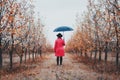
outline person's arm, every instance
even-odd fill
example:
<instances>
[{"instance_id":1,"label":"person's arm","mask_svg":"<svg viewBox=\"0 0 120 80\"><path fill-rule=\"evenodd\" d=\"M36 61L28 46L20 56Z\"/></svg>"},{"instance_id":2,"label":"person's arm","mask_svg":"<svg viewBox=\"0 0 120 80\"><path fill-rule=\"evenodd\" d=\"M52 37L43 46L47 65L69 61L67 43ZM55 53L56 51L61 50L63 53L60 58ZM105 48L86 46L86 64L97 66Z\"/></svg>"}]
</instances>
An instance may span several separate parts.
<instances>
[{"instance_id":1,"label":"person's arm","mask_svg":"<svg viewBox=\"0 0 120 80\"><path fill-rule=\"evenodd\" d=\"M63 39L63 46L65 46L65 41Z\"/></svg>"}]
</instances>

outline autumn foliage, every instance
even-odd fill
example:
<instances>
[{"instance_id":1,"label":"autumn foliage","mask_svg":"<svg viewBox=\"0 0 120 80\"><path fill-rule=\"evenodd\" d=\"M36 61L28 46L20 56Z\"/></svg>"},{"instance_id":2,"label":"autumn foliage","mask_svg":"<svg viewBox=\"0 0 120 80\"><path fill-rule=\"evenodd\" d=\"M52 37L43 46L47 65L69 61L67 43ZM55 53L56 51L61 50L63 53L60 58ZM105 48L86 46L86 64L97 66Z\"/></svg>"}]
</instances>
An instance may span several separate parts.
<instances>
[{"instance_id":1,"label":"autumn foliage","mask_svg":"<svg viewBox=\"0 0 120 80\"><path fill-rule=\"evenodd\" d=\"M120 45L120 1L118 0L88 0L88 4L89 3L87 7L87 11L83 13L85 14L81 16L79 15L76 16L76 23L77 29L74 33L70 40L68 42L66 46L66 51L74 53L78 55L79 56L85 56L90 58L93 59L94 63L98 62L97 61L97 60L101 61L103 60L106 64L108 61L108 59L113 58L113 54L115 59L114 61L117 66L119 65L119 61Z\"/></svg>"},{"instance_id":2,"label":"autumn foliage","mask_svg":"<svg viewBox=\"0 0 120 80\"><path fill-rule=\"evenodd\" d=\"M8 56L9 54L10 67L8 68L12 69L13 65L13 56L16 55L20 58L20 64L24 63L23 62L23 57L25 57L24 61L25 61L26 63L27 59L32 59L32 61L35 61L36 57L41 55L43 51L45 52L47 48L46 46L50 44L46 44L47 42L47 41L43 33L44 24L43 26L42 22L39 17L39 13L38 15L38 19L36 20L34 16L34 6L31 0L0 0L0 67L1 69L4 65L3 64L3 58L2 56L7 54ZM32 54L32 58L31 56Z\"/></svg>"}]
</instances>

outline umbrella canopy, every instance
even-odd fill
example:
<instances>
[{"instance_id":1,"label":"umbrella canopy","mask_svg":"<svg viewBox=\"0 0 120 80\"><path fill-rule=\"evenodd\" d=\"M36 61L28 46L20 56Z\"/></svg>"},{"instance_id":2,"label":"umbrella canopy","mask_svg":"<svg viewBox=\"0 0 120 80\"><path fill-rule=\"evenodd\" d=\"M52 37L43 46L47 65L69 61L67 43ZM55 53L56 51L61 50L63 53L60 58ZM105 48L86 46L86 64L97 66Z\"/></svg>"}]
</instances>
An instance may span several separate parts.
<instances>
[{"instance_id":1,"label":"umbrella canopy","mask_svg":"<svg viewBox=\"0 0 120 80\"><path fill-rule=\"evenodd\" d=\"M54 32L61 32L68 31L72 31L74 30L70 27L66 26L59 26L61 27L56 27L58 28L54 29Z\"/></svg>"},{"instance_id":2,"label":"umbrella canopy","mask_svg":"<svg viewBox=\"0 0 120 80\"><path fill-rule=\"evenodd\" d=\"M55 28L53 32L63 32L63 38L65 41L64 32L67 31L72 31L74 30L70 27L66 26L59 26L61 27L57 27L56 30Z\"/></svg>"}]
</instances>

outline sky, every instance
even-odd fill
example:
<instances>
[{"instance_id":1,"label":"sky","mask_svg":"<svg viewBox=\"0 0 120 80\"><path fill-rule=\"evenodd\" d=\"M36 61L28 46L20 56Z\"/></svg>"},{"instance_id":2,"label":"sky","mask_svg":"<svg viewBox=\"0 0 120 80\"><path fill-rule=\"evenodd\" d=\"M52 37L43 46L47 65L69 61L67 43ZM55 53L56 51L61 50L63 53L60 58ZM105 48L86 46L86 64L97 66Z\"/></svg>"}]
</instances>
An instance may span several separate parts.
<instances>
[{"instance_id":1,"label":"sky","mask_svg":"<svg viewBox=\"0 0 120 80\"><path fill-rule=\"evenodd\" d=\"M44 27L44 32L47 39L51 45L54 45L54 42L57 37L56 38L57 32L53 32L54 29L60 26L69 26L74 29L74 31L65 32L64 34L65 40L66 41L68 41L71 37L71 36L75 30L76 28L75 25L76 21L75 23L76 16L77 14L81 15L84 14L85 10L86 10L87 4L88 3L87 0L34 0L35 9L34 7L34 9L36 17L39 17L40 18L42 22L45 26ZM38 15L39 12L39 16Z\"/></svg>"}]
</instances>

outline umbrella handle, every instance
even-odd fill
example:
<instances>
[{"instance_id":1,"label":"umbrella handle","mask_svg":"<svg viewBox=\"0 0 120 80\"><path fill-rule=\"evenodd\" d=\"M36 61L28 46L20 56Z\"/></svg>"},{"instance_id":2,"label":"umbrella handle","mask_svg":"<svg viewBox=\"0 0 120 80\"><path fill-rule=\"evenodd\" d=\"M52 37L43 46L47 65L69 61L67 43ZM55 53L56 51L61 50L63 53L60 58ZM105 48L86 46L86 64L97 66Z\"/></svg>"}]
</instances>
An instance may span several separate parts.
<instances>
[{"instance_id":1,"label":"umbrella handle","mask_svg":"<svg viewBox=\"0 0 120 80\"><path fill-rule=\"evenodd\" d=\"M64 30L63 33L63 41L65 39L64 36Z\"/></svg>"}]
</instances>

